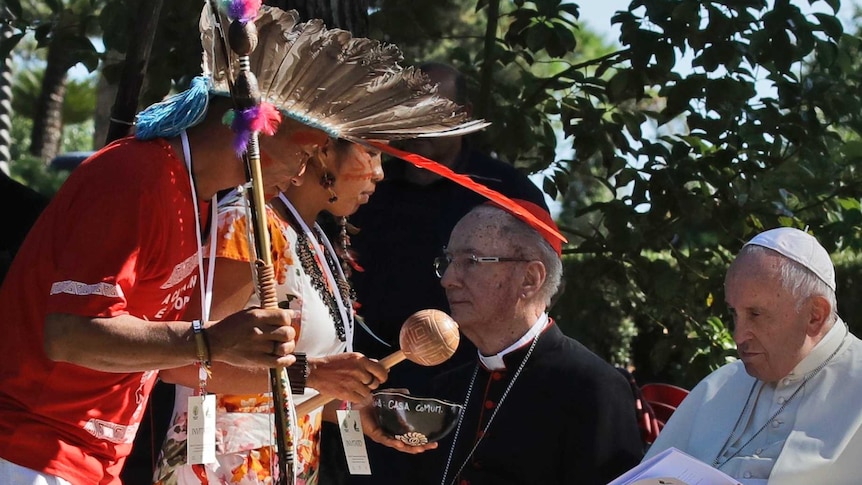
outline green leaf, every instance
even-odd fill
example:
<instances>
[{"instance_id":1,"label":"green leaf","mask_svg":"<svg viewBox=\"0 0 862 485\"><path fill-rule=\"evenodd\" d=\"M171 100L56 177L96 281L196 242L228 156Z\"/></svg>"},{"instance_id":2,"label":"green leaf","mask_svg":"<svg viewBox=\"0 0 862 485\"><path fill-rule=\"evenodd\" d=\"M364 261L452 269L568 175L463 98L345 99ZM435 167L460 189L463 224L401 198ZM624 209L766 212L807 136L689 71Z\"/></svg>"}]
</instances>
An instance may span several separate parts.
<instances>
[{"instance_id":1,"label":"green leaf","mask_svg":"<svg viewBox=\"0 0 862 485\"><path fill-rule=\"evenodd\" d=\"M859 199L851 198L838 198L836 200L842 209L849 210L862 210L862 203L860 203Z\"/></svg>"},{"instance_id":2,"label":"green leaf","mask_svg":"<svg viewBox=\"0 0 862 485\"><path fill-rule=\"evenodd\" d=\"M564 12L569 14L576 19L580 18L580 13L579 6L574 3L566 3L559 5L560 12Z\"/></svg>"},{"instance_id":3,"label":"green leaf","mask_svg":"<svg viewBox=\"0 0 862 485\"><path fill-rule=\"evenodd\" d=\"M0 37L0 60L4 60L8 58L9 55L12 50L24 36L26 34L24 32L20 32L7 37Z\"/></svg>"},{"instance_id":4,"label":"green leaf","mask_svg":"<svg viewBox=\"0 0 862 485\"><path fill-rule=\"evenodd\" d=\"M629 84L633 77L630 69L620 69L608 82L607 88L609 100L614 101L622 100L628 98Z\"/></svg>"},{"instance_id":5,"label":"green leaf","mask_svg":"<svg viewBox=\"0 0 862 485\"><path fill-rule=\"evenodd\" d=\"M656 63L659 66L669 70L673 68L675 64L676 58L673 46L665 43L661 43L656 45L655 51Z\"/></svg>"},{"instance_id":6,"label":"green leaf","mask_svg":"<svg viewBox=\"0 0 862 485\"><path fill-rule=\"evenodd\" d=\"M632 168L625 168L615 175L615 185L618 189L626 186L634 180L638 175L637 170Z\"/></svg>"},{"instance_id":7,"label":"green leaf","mask_svg":"<svg viewBox=\"0 0 862 485\"><path fill-rule=\"evenodd\" d=\"M814 13L813 15L818 19L821 30L833 39L838 40L843 33L843 27L840 21L836 16L823 13Z\"/></svg>"}]
</instances>

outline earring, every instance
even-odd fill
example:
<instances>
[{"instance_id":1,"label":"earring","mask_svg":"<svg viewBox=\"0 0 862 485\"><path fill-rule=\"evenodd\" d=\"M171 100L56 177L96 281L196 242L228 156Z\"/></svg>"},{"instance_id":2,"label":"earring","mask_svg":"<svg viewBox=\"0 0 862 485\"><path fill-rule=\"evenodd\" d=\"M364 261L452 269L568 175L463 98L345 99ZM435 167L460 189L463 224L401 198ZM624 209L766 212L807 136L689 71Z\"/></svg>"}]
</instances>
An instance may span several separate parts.
<instances>
[{"instance_id":1,"label":"earring","mask_svg":"<svg viewBox=\"0 0 862 485\"><path fill-rule=\"evenodd\" d=\"M364 270L358 263L356 256L350 246L350 234L356 234L359 230L350 224L346 216L341 216L337 221L339 231L338 235L337 252L341 260L342 269L345 275L350 276L354 270L362 272Z\"/></svg>"},{"instance_id":2,"label":"earring","mask_svg":"<svg viewBox=\"0 0 862 485\"><path fill-rule=\"evenodd\" d=\"M332 188L335 182L335 178L332 174L327 171L321 178L320 183L330 194L330 198L328 200L329 203L333 203L338 200L338 196Z\"/></svg>"}]
</instances>

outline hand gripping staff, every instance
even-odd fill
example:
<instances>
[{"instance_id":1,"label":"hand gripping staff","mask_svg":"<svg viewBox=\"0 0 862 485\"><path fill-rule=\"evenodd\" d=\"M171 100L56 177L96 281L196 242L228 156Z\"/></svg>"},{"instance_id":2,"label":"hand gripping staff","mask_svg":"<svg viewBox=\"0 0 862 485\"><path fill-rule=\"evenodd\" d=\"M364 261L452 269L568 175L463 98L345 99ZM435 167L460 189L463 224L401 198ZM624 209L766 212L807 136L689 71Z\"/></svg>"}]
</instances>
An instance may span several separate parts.
<instances>
[{"instance_id":1,"label":"hand gripping staff","mask_svg":"<svg viewBox=\"0 0 862 485\"><path fill-rule=\"evenodd\" d=\"M258 140L259 131L272 136L280 118L278 110L268 103L262 103L257 78L250 68L249 56L257 45L257 31L254 22L261 4L260 0L232 0L225 2L231 22L226 35L215 0L208 0L209 10L223 46L221 50L226 56L225 65L230 66L230 60L227 56L228 48L238 56L239 70L233 79L228 80L230 94L235 106L232 128L237 134L237 140L234 145L245 161L247 196L250 202L250 212L254 243L256 288L263 308L278 308L269 236ZM278 473L276 483L280 485L294 484L296 480L295 471L295 441L293 435L293 403L286 370L282 366L269 371L275 419Z\"/></svg>"}]
</instances>

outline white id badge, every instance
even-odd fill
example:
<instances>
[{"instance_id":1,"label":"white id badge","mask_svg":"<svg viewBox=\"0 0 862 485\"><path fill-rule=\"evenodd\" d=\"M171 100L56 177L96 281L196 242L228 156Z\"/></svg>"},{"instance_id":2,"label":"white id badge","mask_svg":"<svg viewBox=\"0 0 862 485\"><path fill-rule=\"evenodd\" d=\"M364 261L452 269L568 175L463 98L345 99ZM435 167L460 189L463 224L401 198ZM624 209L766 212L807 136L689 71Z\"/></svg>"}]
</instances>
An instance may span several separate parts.
<instances>
[{"instance_id":1,"label":"white id badge","mask_svg":"<svg viewBox=\"0 0 862 485\"><path fill-rule=\"evenodd\" d=\"M364 436L360 419L359 411L353 410L337 410L337 420L341 434L344 449L350 474L355 475L371 475L371 470L365 444Z\"/></svg>"},{"instance_id":2,"label":"white id badge","mask_svg":"<svg viewBox=\"0 0 862 485\"><path fill-rule=\"evenodd\" d=\"M214 393L203 396L190 396L188 400L187 441L187 464L207 464L216 462L215 451L216 419L216 402Z\"/></svg>"}]
</instances>

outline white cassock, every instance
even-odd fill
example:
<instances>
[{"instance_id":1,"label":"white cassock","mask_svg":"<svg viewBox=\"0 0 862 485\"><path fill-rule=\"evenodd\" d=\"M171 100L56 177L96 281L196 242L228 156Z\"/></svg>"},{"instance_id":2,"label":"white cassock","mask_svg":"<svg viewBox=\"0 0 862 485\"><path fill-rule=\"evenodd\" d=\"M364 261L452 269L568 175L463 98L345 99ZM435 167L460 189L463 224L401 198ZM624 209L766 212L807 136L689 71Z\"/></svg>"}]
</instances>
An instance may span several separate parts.
<instances>
[{"instance_id":1,"label":"white cassock","mask_svg":"<svg viewBox=\"0 0 862 485\"><path fill-rule=\"evenodd\" d=\"M862 484L862 353L862 341L848 332L845 323L839 319L812 351L789 375L775 383L764 383L748 375L741 361L725 365L702 380L678 408L646 455L645 460L670 447L675 447L714 467L717 461L719 469L747 485L763 484L794 485L829 484Z\"/></svg>"}]
</instances>

